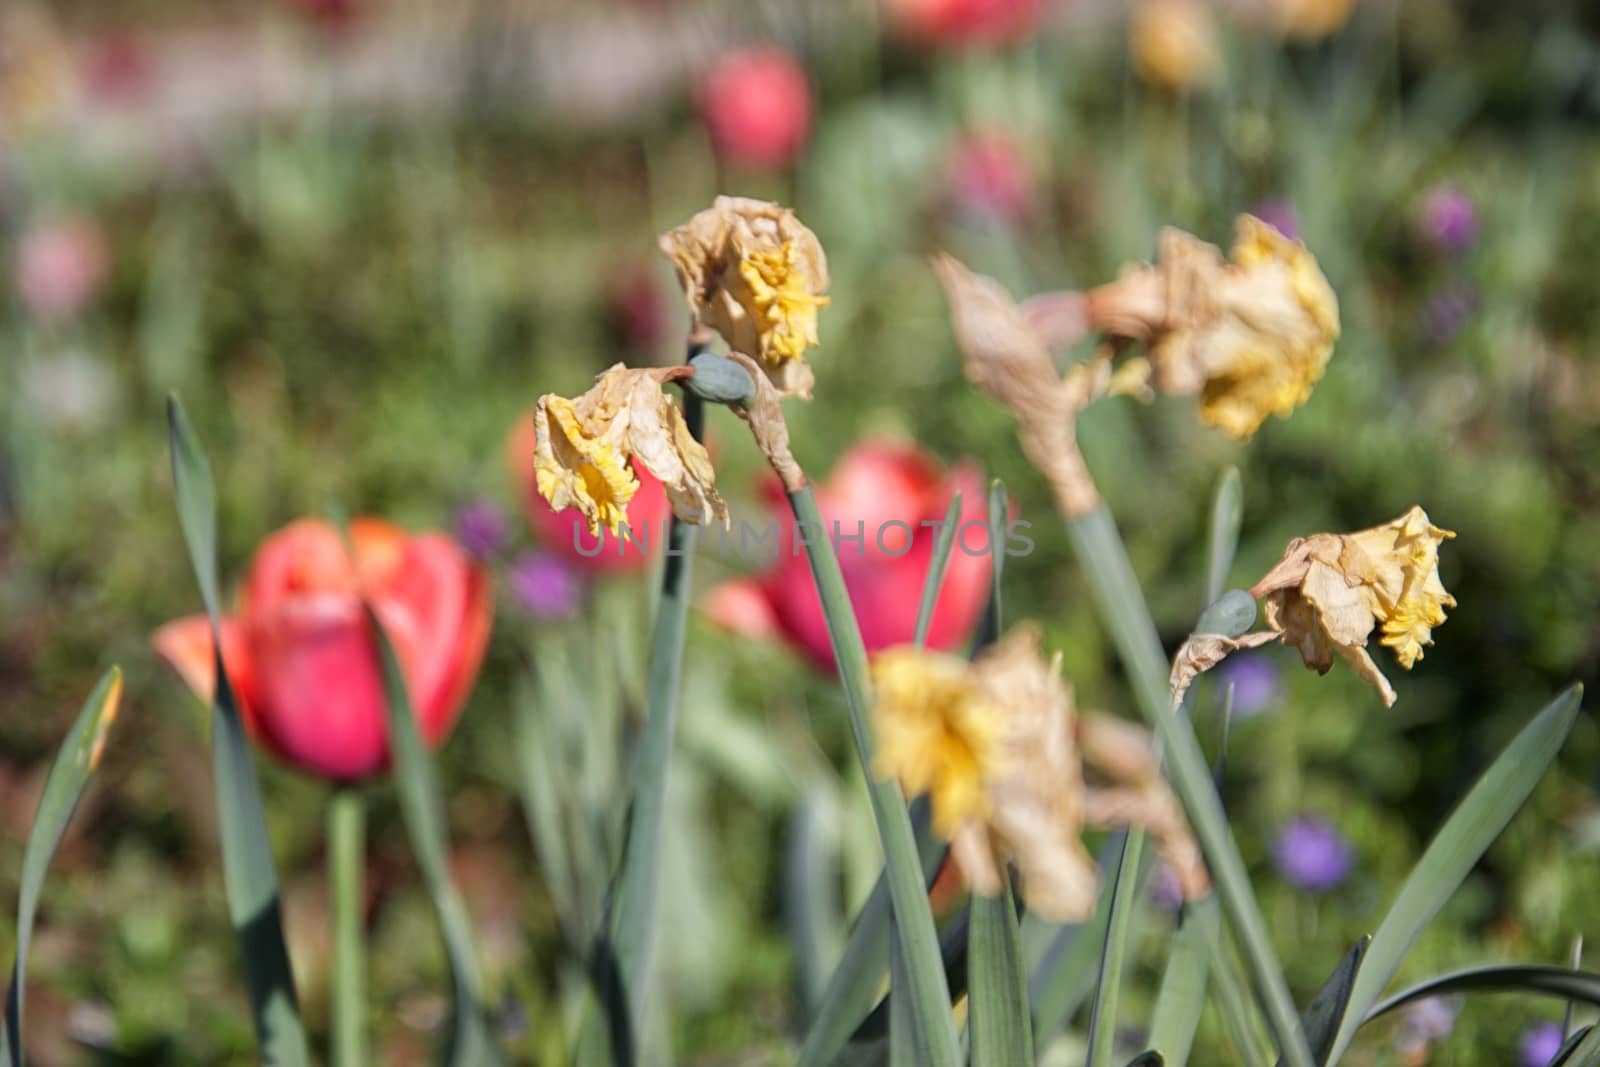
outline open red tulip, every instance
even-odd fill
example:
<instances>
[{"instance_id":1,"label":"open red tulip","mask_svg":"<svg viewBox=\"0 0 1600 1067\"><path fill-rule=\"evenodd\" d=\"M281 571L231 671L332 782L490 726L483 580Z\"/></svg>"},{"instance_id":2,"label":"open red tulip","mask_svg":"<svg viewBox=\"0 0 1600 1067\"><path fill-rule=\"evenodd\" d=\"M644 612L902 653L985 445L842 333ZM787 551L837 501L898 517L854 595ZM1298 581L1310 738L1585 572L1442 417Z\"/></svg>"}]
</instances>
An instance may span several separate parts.
<instances>
[{"instance_id":1,"label":"open red tulip","mask_svg":"<svg viewBox=\"0 0 1600 1067\"><path fill-rule=\"evenodd\" d=\"M244 721L253 738L280 759L311 774L338 781L354 781L383 771L388 765L386 701L376 645L362 606L363 595L378 616L399 658L424 741L435 747L450 733L481 664L492 620L492 598L486 577L451 539L439 533L412 534L379 519L358 519L350 524L348 550L338 531L326 522L300 519L271 536L257 550L235 615L222 620L223 655ZM210 622L202 615L175 620L157 631L153 644L203 700L211 700L215 680Z\"/></svg>"},{"instance_id":2,"label":"open red tulip","mask_svg":"<svg viewBox=\"0 0 1600 1067\"><path fill-rule=\"evenodd\" d=\"M604 531L599 535L589 534L583 514L575 508L555 512L537 491L533 462L536 435L531 412L519 419L507 441L507 462L513 474L529 524L542 545L568 559L581 568L597 572L633 571L646 566L653 554L660 554L672 508L662 485L636 458L631 465L640 487L627 506L627 524L636 534L633 540L614 537Z\"/></svg>"},{"instance_id":3,"label":"open red tulip","mask_svg":"<svg viewBox=\"0 0 1600 1067\"><path fill-rule=\"evenodd\" d=\"M914 40L939 45L993 45L1010 43L1027 37L1036 29L1044 13L1045 0L884 0L890 20L904 35Z\"/></svg>"},{"instance_id":4,"label":"open red tulip","mask_svg":"<svg viewBox=\"0 0 1600 1067\"><path fill-rule=\"evenodd\" d=\"M938 530L955 489L963 493L960 523L964 536L955 544L928 634L928 647L950 651L970 634L986 602L992 573L992 551L1004 551L1005 545L989 545L984 482L976 466L964 463L946 473L931 456L909 443L877 439L857 444L838 462L827 484L817 489L819 509L836 552L865 645L870 652L911 641ZM803 547L794 543L792 517L780 487L773 482L770 523L777 528L775 559L764 575L725 582L712 589L704 606L714 623L755 639L778 636L825 670L835 666L825 620Z\"/></svg>"}]
</instances>

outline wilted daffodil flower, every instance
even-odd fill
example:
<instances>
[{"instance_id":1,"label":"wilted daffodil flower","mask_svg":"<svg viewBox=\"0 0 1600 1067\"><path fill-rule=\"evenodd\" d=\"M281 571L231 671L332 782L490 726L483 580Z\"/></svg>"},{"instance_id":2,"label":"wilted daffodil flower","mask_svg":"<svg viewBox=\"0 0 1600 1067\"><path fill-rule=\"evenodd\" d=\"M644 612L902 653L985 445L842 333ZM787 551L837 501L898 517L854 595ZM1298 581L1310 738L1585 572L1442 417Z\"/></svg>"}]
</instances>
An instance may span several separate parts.
<instances>
[{"instance_id":1,"label":"wilted daffodil flower","mask_svg":"<svg viewBox=\"0 0 1600 1067\"><path fill-rule=\"evenodd\" d=\"M1455 606L1455 600L1443 587L1438 572L1438 547L1455 533L1432 525L1424 509L1415 506L1401 516L1378 527L1350 534L1318 534L1289 543L1282 560L1250 590L1253 595L1263 598L1266 623L1299 651L1307 666L1324 673L1331 665L1332 653L1337 652L1392 705L1397 696L1365 648L1373 629L1380 631L1380 643L1391 649L1402 668L1410 670L1432 641L1431 630L1445 621L1445 608Z\"/></svg>"},{"instance_id":2,"label":"wilted daffodil flower","mask_svg":"<svg viewBox=\"0 0 1600 1067\"><path fill-rule=\"evenodd\" d=\"M935 830L950 841L954 856L974 892L990 896L1002 891L1004 864L1014 863L1021 877L1021 893L1035 912L1054 921L1081 921L1093 913L1097 872L1080 838L1085 827L1142 826L1154 832L1191 896L1204 892L1209 883L1177 803L1160 778L1147 739L1127 743L1141 732L1102 716L1078 716L1058 658L1044 659L1037 631L1024 625L970 663L953 656L906 647L887 650L874 659L876 755L874 773L897 780L908 794L929 794ZM1085 785L1084 753L1112 784L1108 787Z\"/></svg>"},{"instance_id":3,"label":"wilted daffodil flower","mask_svg":"<svg viewBox=\"0 0 1600 1067\"><path fill-rule=\"evenodd\" d=\"M693 216L689 221L661 235L658 246L676 267L694 322L715 329L732 348L754 358L782 395L810 398L814 376L804 357L807 349L818 344L818 309L826 305L829 281L825 254L815 235L790 210L775 203L720 195L710 208Z\"/></svg>"},{"instance_id":4,"label":"wilted daffodil flower","mask_svg":"<svg viewBox=\"0 0 1600 1067\"><path fill-rule=\"evenodd\" d=\"M1415 506L1389 523L1351 534L1322 533L1289 542L1281 561L1248 591L1262 601L1267 630L1235 637L1213 634L1193 634L1175 657L1171 681L1174 706L1195 677L1238 649L1257 646L1275 639L1297 648L1307 666L1325 674L1335 652L1378 690L1387 707L1396 702L1395 692L1366 649L1369 637L1377 629L1380 643L1390 648L1402 668L1410 670L1432 641L1431 630L1445 621L1445 609L1457 603L1444 588L1438 573L1439 545L1456 534L1433 525L1423 509Z\"/></svg>"},{"instance_id":5,"label":"wilted daffodil flower","mask_svg":"<svg viewBox=\"0 0 1600 1067\"><path fill-rule=\"evenodd\" d=\"M1148 342L1149 383L1160 393L1199 396L1201 418L1237 439L1249 438L1270 415L1286 416L1306 401L1323 373L1340 330L1336 297L1308 249L1262 221L1246 214L1237 220L1235 244L1226 262L1218 248L1181 231L1167 228L1160 237L1158 261L1086 294L1086 318L1091 329Z\"/></svg>"},{"instance_id":6,"label":"wilted daffodil flower","mask_svg":"<svg viewBox=\"0 0 1600 1067\"><path fill-rule=\"evenodd\" d=\"M535 414L535 475L537 490L554 509L576 508L585 516L592 536L604 527L615 536L625 524L628 504L640 486L628 462L635 455L664 486L675 515L686 522L702 523L712 516L727 520L727 508L714 486L714 471L704 446L692 436L679 407L662 390L663 383L691 375L690 368L630 369L618 363L599 375L593 388L573 400L548 393L540 398Z\"/></svg>"}]
</instances>

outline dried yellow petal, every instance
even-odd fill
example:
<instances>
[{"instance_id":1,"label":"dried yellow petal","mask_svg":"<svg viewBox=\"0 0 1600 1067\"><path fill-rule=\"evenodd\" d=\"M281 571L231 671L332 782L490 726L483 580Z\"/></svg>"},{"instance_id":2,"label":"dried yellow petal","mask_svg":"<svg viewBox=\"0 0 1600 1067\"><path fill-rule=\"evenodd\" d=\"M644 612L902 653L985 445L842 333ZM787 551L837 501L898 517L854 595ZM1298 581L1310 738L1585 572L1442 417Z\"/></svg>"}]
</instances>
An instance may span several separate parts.
<instances>
[{"instance_id":1,"label":"dried yellow petal","mask_svg":"<svg viewBox=\"0 0 1600 1067\"><path fill-rule=\"evenodd\" d=\"M573 400L550 394L541 397L535 412L535 472L537 489L555 510L576 507L586 518L592 536L603 527L615 536L626 523L627 505L639 488L629 462L635 456L662 482L677 518L700 524L715 516L727 522L727 508L714 486L714 471L704 447L689 433L680 409L662 389L662 383L690 374L688 368L629 369L618 363L600 375L592 389Z\"/></svg>"},{"instance_id":2,"label":"dried yellow petal","mask_svg":"<svg viewBox=\"0 0 1600 1067\"><path fill-rule=\"evenodd\" d=\"M1415 507L1388 523L1351 534L1319 534L1290 542L1282 559L1250 592L1264 599L1264 613L1268 626L1299 651L1307 666L1326 673L1336 652L1378 689L1386 705L1393 705L1396 694L1365 648L1374 628L1404 669L1410 670L1432 639L1432 629L1445 621L1445 609L1456 605L1438 575L1438 547L1455 533L1433 525L1423 509Z\"/></svg>"},{"instance_id":3,"label":"dried yellow petal","mask_svg":"<svg viewBox=\"0 0 1600 1067\"><path fill-rule=\"evenodd\" d=\"M1152 385L1157 391L1175 395L1199 395L1201 418L1236 438L1249 438L1270 415L1286 416L1306 401L1325 369L1340 330L1336 297L1307 248L1249 215L1238 217L1231 259L1225 262L1217 248L1175 229L1162 232L1158 262L1090 292L1087 301L1089 324L1108 333L1148 341Z\"/></svg>"},{"instance_id":4,"label":"dried yellow petal","mask_svg":"<svg viewBox=\"0 0 1600 1067\"><path fill-rule=\"evenodd\" d=\"M755 358L782 394L810 398L814 377L804 357L808 348L818 345L818 310L829 302L825 294L829 284L825 255L819 241L792 211L775 203L720 195L711 207L660 237L658 244L665 255L674 263L694 322L716 329L732 348Z\"/></svg>"}]
</instances>

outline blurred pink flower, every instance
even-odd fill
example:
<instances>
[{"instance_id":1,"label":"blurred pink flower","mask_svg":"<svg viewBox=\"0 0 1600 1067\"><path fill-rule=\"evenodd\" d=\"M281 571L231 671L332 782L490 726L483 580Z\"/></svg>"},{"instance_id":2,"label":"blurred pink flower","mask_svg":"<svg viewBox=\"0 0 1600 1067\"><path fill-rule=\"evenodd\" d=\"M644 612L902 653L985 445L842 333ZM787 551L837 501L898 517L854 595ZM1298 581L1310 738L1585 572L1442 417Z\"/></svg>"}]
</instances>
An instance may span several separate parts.
<instances>
[{"instance_id":1,"label":"blurred pink flower","mask_svg":"<svg viewBox=\"0 0 1600 1067\"><path fill-rule=\"evenodd\" d=\"M792 55L773 45L761 45L728 53L715 62L700 83L697 93L698 107L717 154L729 163L754 170L776 170L791 164L804 147L809 136L812 119L811 85L806 71Z\"/></svg>"},{"instance_id":2,"label":"blurred pink flower","mask_svg":"<svg viewBox=\"0 0 1600 1067\"><path fill-rule=\"evenodd\" d=\"M117 106L129 106L139 102L149 90L155 78L154 61L149 49L137 36L124 32L112 32L88 43L83 52L82 71L83 83L88 93L96 102Z\"/></svg>"},{"instance_id":3,"label":"blurred pink flower","mask_svg":"<svg viewBox=\"0 0 1600 1067\"><path fill-rule=\"evenodd\" d=\"M967 463L945 472L935 459L910 442L878 439L857 443L839 461L827 482L815 488L827 537L834 541L839 563L868 652L911 642L936 536L955 490L963 492L961 525L928 634L929 648L953 650L970 634L987 600L993 551L1005 551L967 528L986 526L985 488L978 468ZM834 664L827 628L806 556L795 537L790 510L774 481L767 524L754 524L772 550L769 569L759 576L725 581L711 590L704 607L714 624L755 639L780 638L821 668L832 671Z\"/></svg>"},{"instance_id":4,"label":"blurred pink flower","mask_svg":"<svg viewBox=\"0 0 1600 1067\"><path fill-rule=\"evenodd\" d=\"M641 263L631 263L614 272L609 282L607 296L608 316L616 336L628 347L640 353L651 354L663 343L670 320L672 305L661 275L654 269Z\"/></svg>"},{"instance_id":5,"label":"blurred pink flower","mask_svg":"<svg viewBox=\"0 0 1600 1067\"><path fill-rule=\"evenodd\" d=\"M1043 0L884 0L888 17L904 36L923 43L945 45L989 45L1009 43L1029 36L1038 26L1045 5Z\"/></svg>"},{"instance_id":6,"label":"blurred pink flower","mask_svg":"<svg viewBox=\"0 0 1600 1067\"><path fill-rule=\"evenodd\" d=\"M31 227L22 237L16 260L16 283L21 299L30 312L41 318L66 319L77 315L97 292L109 269L109 250L104 234L93 220L68 216Z\"/></svg>"},{"instance_id":7,"label":"blurred pink flower","mask_svg":"<svg viewBox=\"0 0 1600 1067\"><path fill-rule=\"evenodd\" d=\"M947 157L945 180L947 198L956 207L966 212L1012 224L1020 223L1032 209L1035 194L1033 176L1021 147L1008 134L992 131L967 134L957 141Z\"/></svg>"}]
</instances>

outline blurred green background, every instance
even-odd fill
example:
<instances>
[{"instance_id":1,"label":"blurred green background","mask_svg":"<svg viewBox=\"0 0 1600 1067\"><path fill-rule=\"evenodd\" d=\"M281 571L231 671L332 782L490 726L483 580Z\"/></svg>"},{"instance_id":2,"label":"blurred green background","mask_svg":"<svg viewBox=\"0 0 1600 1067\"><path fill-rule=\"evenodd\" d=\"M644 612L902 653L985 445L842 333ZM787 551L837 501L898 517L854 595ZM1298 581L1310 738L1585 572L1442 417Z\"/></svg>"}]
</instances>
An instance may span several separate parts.
<instances>
[{"instance_id":1,"label":"blurred green background","mask_svg":"<svg viewBox=\"0 0 1600 1067\"><path fill-rule=\"evenodd\" d=\"M1006 480L1039 548L1010 564L1007 614L1037 618L1085 704L1132 712L1041 482L1015 447L1009 417L965 383L927 254L945 248L1019 292L1091 285L1152 254L1160 226L1227 243L1234 214L1252 209L1299 229L1342 300L1344 334L1312 401L1241 447L1198 424L1191 404L1098 404L1082 422L1083 446L1123 531L1170 650L1187 633L1201 590L1209 494L1229 464L1244 471L1244 536L1233 580L1253 581L1287 538L1374 525L1417 503L1457 534L1441 573L1459 604L1389 711L1339 667L1320 680L1280 648L1251 663L1260 706L1233 725L1225 788L1236 830L1291 978L1303 1000L1375 919L1433 829L1505 740L1569 680L1595 681L1600 660L1600 37L1583 4L1357 3L1348 22L1316 41L1271 32L1211 7L1209 76L1183 88L1131 63L1126 11L1089 0L1032 10L1028 24L997 42L916 32L917 3L9 4L0 20L0 900L12 900L22 843L53 747L101 668L120 661L129 693L97 787L74 823L46 898L31 968L33 1063L247 1063L253 1054L235 947L220 892L206 726L197 702L149 651L150 632L199 606L173 512L162 403L176 389L207 442L219 476L224 576L237 581L264 535L303 514L380 514L414 527L450 527L458 507L488 499L522 525L504 443L516 418L546 391L574 394L602 367L675 359L686 318L653 238L726 191L783 200L817 232L831 261L832 303L822 314L816 402L789 405L797 456L818 475L869 433L908 435L944 461L972 457ZM878 868L833 685L780 646L691 631L678 763L673 767L661 1033L683 1064L781 1063L803 1015L785 926L785 847L798 816L839 856L841 922ZM505 1032L525 1063L560 1064L580 974L518 793L528 774L561 774L510 742L518 702L536 701L553 747L542 759L573 756L558 791L614 836L626 794L615 739L639 713L647 576L594 581L573 618L533 619L507 586L487 666L443 757L460 876ZM1600 916L1599 740L1585 716L1560 763L1419 945L1401 977L1511 958L1559 962ZM389 793L373 788L371 992L381 1063L424 1063L444 1006L443 955ZM804 67L812 108L807 134L790 164L743 167L707 135L717 120L701 79L730 49L774 41ZM327 935L322 843L327 787L262 765L306 1015L325 1025ZM1558 1010L1509 997L1469 1003L1452 1032L1428 1049L1375 1026L1352 1063L1511 1063L1526 1028ZM1319 895L1297 888L1273 865L1277 832L1303 813L1329 821L1354 851L1349 877ZM759 469L739 425L715 412L710 434L736 520L759 515ZM1146 1017L1173 920L1153 905L1141 932L1128 1019ZM1226 1062L1220 1022L1207 1014L1197 1062ZM1201 694L1201 735L1216 738L1215 693ZM707 555L705 585L731 574L730 562Z\"/></svg>"}]
</instances>

